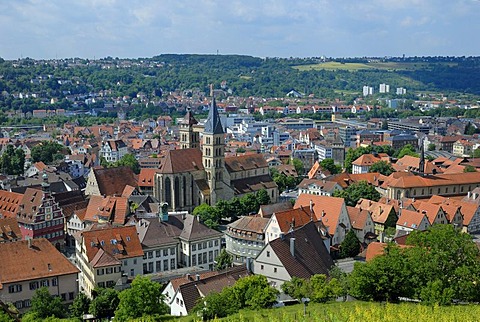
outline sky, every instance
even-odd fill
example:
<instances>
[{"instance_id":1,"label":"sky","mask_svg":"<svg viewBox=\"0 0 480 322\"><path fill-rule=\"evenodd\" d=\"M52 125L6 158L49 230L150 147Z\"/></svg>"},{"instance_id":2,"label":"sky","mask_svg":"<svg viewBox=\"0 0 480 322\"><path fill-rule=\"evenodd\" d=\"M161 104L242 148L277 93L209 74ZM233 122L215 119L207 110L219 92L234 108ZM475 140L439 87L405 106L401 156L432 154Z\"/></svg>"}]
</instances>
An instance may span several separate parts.
<instances>
[{"instance_id":1,"label":"sky","mask_svg":"<svg viewBox=\"0 0 480 322\"><path fill-rule=\"evenodd\" d=\"M108 57L131 58L150 57L164 53L209 54L238 54L259 57L337 57L430 56L480 56L480 0L236 0L14 0L0 0L0 57L7 59L26 58L45 59L78 57L90 59Z\"/></svg>"}]
</instances>

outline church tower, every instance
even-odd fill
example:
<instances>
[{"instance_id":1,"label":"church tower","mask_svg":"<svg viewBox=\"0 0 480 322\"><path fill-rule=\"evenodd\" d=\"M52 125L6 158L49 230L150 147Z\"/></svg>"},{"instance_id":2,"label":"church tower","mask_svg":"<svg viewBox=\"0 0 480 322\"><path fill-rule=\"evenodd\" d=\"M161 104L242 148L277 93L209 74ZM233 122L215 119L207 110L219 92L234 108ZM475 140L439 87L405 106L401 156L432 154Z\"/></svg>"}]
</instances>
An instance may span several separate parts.
<instances>
[{"instance_id":1,"label":"church tower","mask_svg":"<svg viewBox=\"0 0 480 322\"><path fill-rule=\"evenodd\" d=\"M194 117L192 112L190 108L187 108L187 112L185 116L182 120L179 120L180 130L179 128L180 140L180 145L181 149L195 148L199 148L199 131L194 131L194 127L198 122Z\"/></svg>"},{"instance_id":2,"label":"church tower","mask_svg":"<svg viewBox=\"0 0 480 322\"><path fill-rule=\"evenodd\" d=\"M229 184L225 168L225 162L224 133L214 96L210 106L208 117L205 123L202 142L202 159L204 168L206 173L206 177L210 190L210 199L208 203L213 206L217 201L223 198L225 186Z\"/></svg>"}]
</instances>

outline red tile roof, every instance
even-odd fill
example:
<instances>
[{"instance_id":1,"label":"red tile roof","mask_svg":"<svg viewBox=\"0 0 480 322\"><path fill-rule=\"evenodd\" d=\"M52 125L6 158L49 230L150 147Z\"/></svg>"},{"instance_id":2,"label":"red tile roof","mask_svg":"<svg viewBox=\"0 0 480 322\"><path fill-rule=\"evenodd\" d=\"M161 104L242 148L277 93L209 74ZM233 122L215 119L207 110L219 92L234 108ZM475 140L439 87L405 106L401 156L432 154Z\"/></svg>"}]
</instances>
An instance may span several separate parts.
<instances>
[{"instance_id":1,"label":"red tile roof","mask_svg":"<svg viewBox=\"0 0 480 322\"><path fill-rule=\"evenodd\" d=\"M345 204L343 198L305 194L300 194L297 199L294 208L306 207L308 209L310 206L310 201L314 202L313 203L313 209L317 219L322 221L324 225L328 228L328 232L332 235L334 235L338 224L340 215Z\"/></svg>"},{"instance_id":2,"label":"red tile roof","mask_svg":"<svg viewBox=\"0 0 480 322\"><path fill-rule=\"evenodd\" d=\"M20 240L22 239L22 235L17 221L15 218L0 218L0 243L15 240Z\"/></svg>"},{"instance_id":3,"label":"red tile roof","mask_svg":"<svg viewBox=\"0 0 480 322\"><path fill-rule=\"evenodd\" d=\"M13 218L16 217L18 210L19 204L20 204L23 197L23 194L1 190L0 191L0 216Z\"/></svg>"},{"instance_id":4,"label":"red tile roof","mask_svg":"<svg viewBox=\"0 0 480 322\"><path fill-rule=\"evenodd\" d=\"M27 241L20 241L0 244L0 290L3 286L3 284L56 276L79 273L79 271L72 263L53 246L47 239L41 238ZM31 242L31 247L28 246Z\"/></svg>"}]
</instances>

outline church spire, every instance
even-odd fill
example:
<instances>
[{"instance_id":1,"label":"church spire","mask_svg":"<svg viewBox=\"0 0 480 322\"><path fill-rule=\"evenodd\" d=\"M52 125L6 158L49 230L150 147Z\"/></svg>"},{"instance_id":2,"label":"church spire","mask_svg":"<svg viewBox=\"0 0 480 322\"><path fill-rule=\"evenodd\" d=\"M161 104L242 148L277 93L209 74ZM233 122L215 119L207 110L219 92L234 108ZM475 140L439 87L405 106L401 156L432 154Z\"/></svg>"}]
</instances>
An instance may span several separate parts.
<instances>
[{"instance_id":1,"label":"church spire","mask_svg":"<svg viewBox=\"0 0 480 322\"><path fill-rule=\"evenodd\" d=\"M209 110L209 112L205 125L204 133L215 134L224 134L223 128L221 123L220 118L216 104L215 97L213 97L212 100Z\"/></svg>"}]
</instances>

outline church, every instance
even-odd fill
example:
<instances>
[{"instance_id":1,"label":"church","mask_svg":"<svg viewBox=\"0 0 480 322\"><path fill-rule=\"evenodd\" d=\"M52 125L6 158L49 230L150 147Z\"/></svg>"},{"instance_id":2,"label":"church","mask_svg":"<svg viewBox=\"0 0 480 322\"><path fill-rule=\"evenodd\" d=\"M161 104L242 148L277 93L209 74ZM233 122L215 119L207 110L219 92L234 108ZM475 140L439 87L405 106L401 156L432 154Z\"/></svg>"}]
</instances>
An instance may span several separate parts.
<instances>
[{"instance_id":1,"label":"church","mask_svg":"<svg viewBox=\"0 0 480 322\"><path fill-rule=\"evenodd\" d=\"M186 210L191 211L197 206L204 203L214 206L219 200L228 200L265 189L268 193L272 202L276 202L278 198L278 187L271 177L268 165L262 154L250 154L225 158L225 134L214 97L209 108L209 113L204 125L200 125L194 117L192 112L188 110L184 118L179 123L180 149L169 151L161 163L158 171L155 176L154 196L160 201L168 204L169 210L176 211Z\"/></svg>"}]
</instances>

